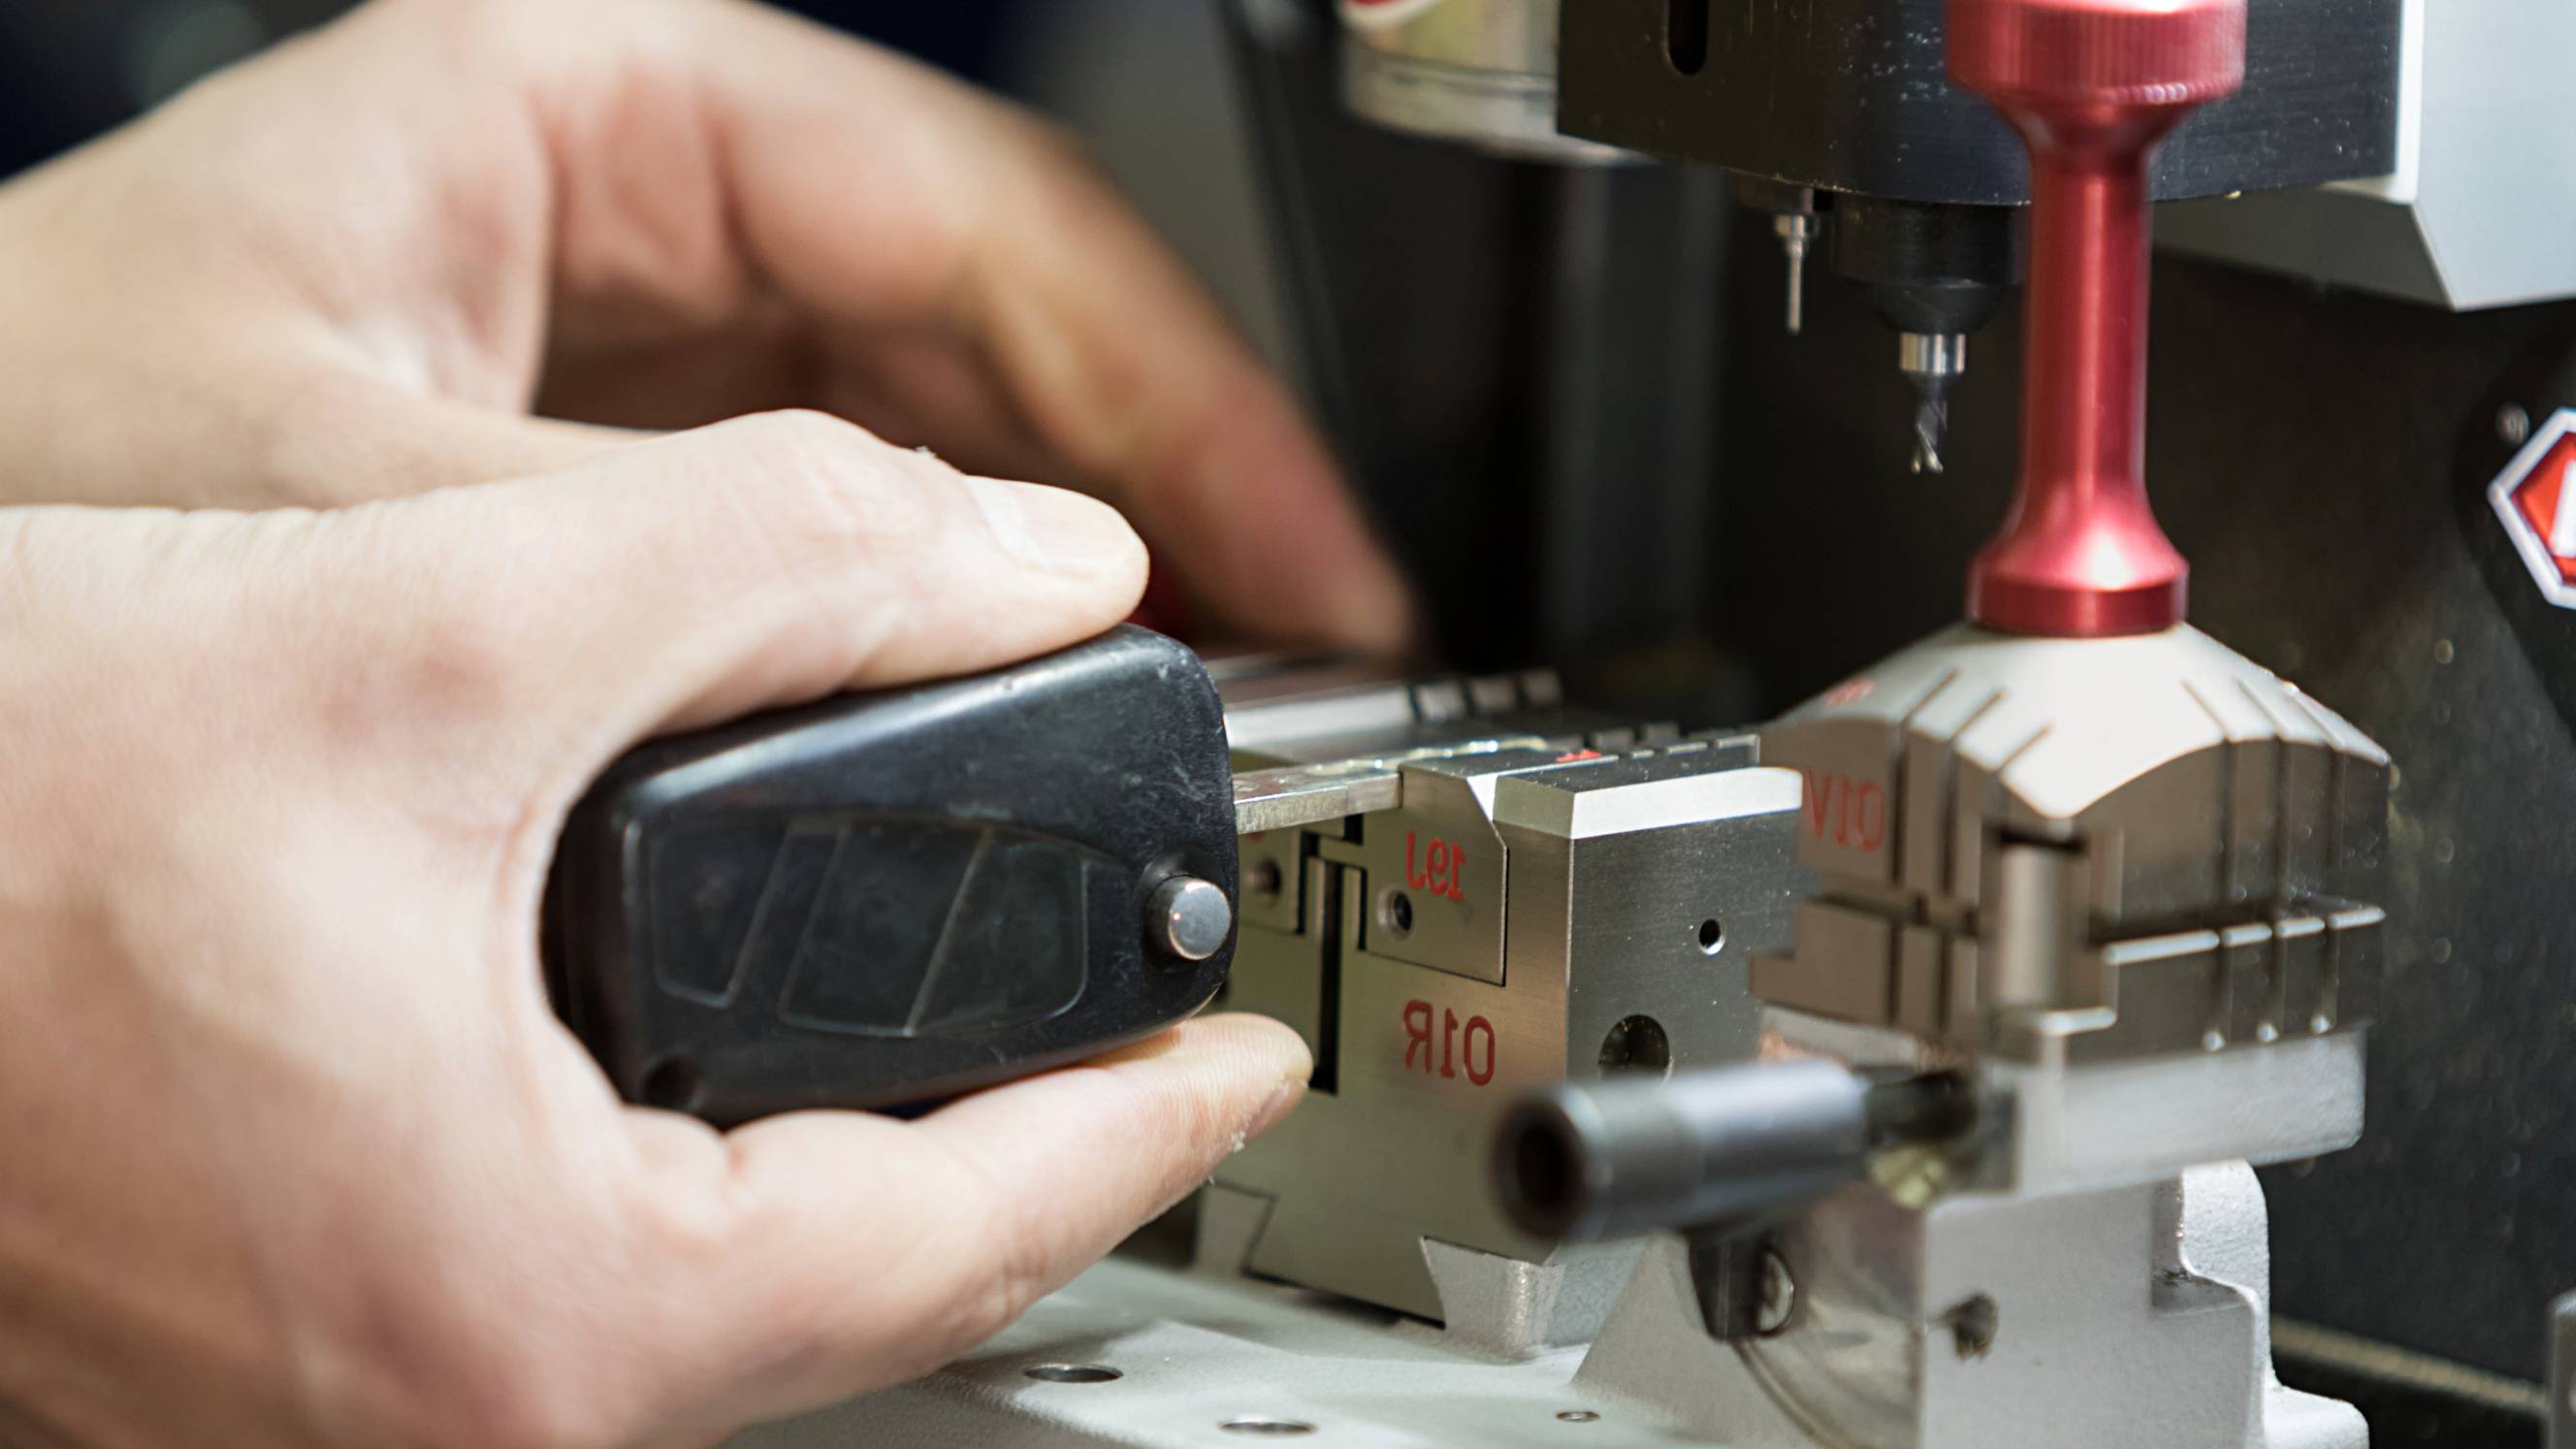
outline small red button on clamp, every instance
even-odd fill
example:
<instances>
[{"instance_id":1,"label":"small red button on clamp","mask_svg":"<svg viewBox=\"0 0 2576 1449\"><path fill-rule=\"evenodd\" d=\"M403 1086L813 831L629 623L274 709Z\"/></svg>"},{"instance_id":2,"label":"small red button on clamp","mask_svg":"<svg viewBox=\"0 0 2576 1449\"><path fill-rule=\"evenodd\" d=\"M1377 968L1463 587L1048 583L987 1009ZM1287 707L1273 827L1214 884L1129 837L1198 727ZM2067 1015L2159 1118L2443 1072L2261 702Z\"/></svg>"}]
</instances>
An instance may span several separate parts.
<instances>
[{"instance_id":1,"label":"small red button on clamp","mask_svg":"<svg viewBox=\"0 0 2576 1449\"><path fill-rule=\"evenodd\" d=\"M2244 75L2246 0L1950 0L1947 63L1958 84L1990 101L2018 131L2031 151L2033 200L2021 477L2008 521L1972 565L1968 612L1979 624L2016 633L2085 637L2155 632L2183 619L2188 567L2153 517L2143 485L2151 157L2162 140L2193 108L2235 91Z\"/></svg>"}]
</instances>

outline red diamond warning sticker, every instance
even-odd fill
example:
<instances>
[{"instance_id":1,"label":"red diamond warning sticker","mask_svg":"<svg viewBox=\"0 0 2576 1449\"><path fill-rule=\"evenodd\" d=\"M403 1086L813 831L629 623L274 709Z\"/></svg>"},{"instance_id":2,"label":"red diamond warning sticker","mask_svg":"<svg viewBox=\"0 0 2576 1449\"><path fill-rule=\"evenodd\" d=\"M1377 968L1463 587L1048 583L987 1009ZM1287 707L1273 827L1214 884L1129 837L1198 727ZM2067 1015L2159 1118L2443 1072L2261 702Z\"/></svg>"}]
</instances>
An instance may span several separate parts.
<instances>
[{"instance_id":1,"label":"red diamond warning sticker","mask_svg":"<svg viewBox=\"0 0 2576 1449\"><path fill-rule=\"evenodd\" d=\"M2489 500L2545 597L2558 607L2576 609L2576 409L2562 409L2535 433L2489 488Z\"/></svg>"}]
</instances>

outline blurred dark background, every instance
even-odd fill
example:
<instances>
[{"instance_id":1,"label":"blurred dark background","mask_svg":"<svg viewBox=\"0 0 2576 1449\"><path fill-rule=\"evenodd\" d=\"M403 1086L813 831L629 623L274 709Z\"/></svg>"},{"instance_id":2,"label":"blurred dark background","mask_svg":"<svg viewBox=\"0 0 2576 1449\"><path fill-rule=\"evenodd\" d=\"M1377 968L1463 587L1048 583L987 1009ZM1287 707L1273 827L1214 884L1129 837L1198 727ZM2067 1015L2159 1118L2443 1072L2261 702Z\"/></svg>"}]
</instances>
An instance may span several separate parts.
<instances>
[{"instance_id":1,"label":"blurred dark background","mask_svg":"<svg viewBox=\"0 0 2576 1449\"><path fill-rule=\"evenodd\" d=\"M0 11L0 173L13 172L129 118L209 71L351 7L342 0L10 0ZM969 76L994 79L1019 28L1013 21L1028 0L807 0L786 7L882 40Z\"/></svg>"}]
</instances>

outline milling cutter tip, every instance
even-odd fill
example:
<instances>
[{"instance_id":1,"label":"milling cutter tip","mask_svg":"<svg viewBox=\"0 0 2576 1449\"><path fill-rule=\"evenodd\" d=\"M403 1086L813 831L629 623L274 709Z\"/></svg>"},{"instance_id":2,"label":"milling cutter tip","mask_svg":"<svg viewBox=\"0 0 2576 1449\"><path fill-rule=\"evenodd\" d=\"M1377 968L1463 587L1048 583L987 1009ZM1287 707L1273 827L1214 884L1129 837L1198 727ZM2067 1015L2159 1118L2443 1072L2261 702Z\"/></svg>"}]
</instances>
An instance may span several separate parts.
<instances>
[{"instance_id":1,"label":"milling cutter tip","mask_svg":"<svg viewBox=\"0 0 2576 1449\"><path fill-rule=\"evenodd\" d=\"M1939 475L1946 470L1941 450L1948 420L1950 389L1966 369L1966 336L1954 334L1907 334L1901 339L1900 360L1902 370L1913 389L1917 404L1914 417L1911 468L1912 473Z\"/></svg>"},{"instance_id":2,"label":"milling cutter tip","mask_svg":"<svg viewBox=\"0 0 2576 1449\"><path fill-rule=\"evenodd\" d=\"M1911 471L1916 474L1943 474L1945 469L1941 448L1947 422L1947 402L1926 396L1918 402L1914 420Z\"/></svg>"}]
</instances>

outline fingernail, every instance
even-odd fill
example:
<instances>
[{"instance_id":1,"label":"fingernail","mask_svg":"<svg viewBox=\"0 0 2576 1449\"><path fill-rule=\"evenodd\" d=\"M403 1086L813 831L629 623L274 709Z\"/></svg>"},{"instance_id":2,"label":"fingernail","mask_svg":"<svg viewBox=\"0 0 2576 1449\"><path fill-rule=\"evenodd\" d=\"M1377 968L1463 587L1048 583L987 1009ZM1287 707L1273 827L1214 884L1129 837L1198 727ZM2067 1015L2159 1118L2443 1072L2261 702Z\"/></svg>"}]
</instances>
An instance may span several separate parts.
<instances>
[{"instance_id":1,"label":"fingernail","mask_svg":"<svg viewBox=\"0 0 2576 1449\"><path fill-rule=\"evenodd\" d=\"M1112 508L1081 495L1050 487L969 476L965 479L969 495L996 542L1013 559L1060 571L1090 573L1121 566L1134 566L1142 557L1142 544L1124 519Z\"/></svg>"}]
</instances>

